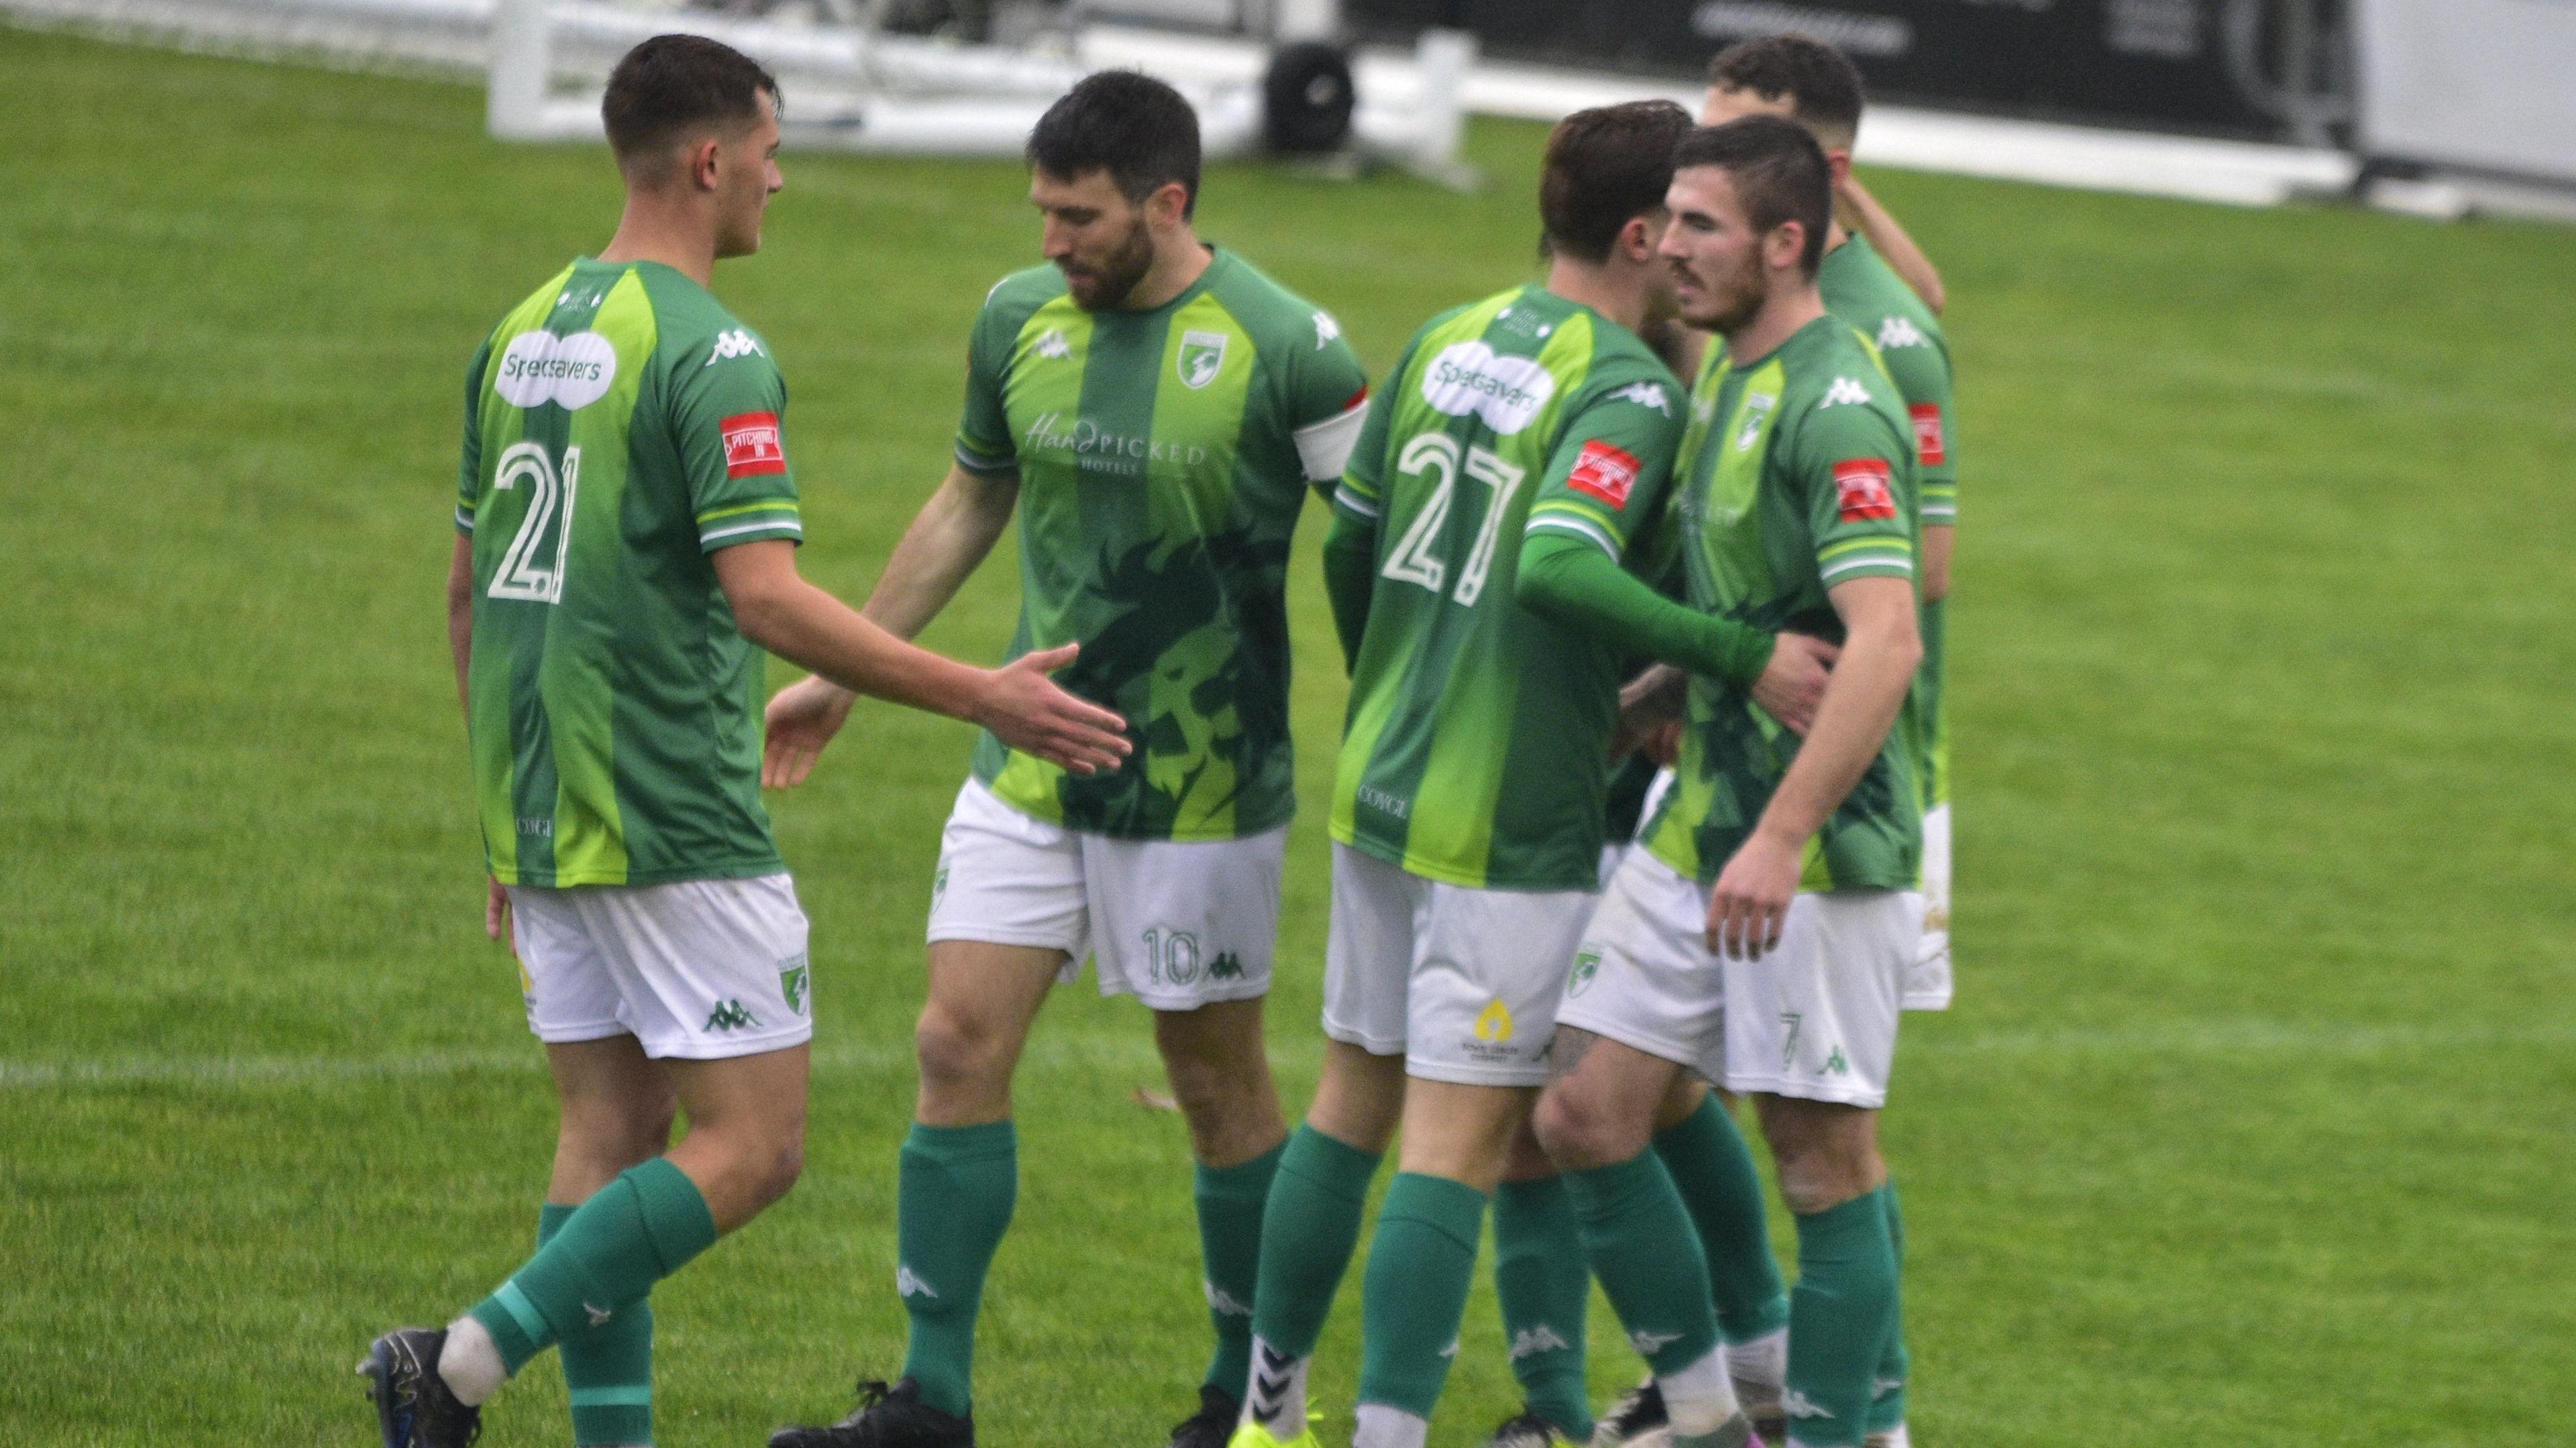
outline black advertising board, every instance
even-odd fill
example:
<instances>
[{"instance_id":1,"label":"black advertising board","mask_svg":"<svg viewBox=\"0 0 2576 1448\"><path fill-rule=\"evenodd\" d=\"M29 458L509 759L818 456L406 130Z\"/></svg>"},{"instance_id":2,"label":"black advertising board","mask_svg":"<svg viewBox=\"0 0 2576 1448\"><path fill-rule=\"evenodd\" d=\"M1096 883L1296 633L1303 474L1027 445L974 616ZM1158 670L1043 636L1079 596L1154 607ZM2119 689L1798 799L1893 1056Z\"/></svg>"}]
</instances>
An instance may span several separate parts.
<instances>
[{"instance_id":1,"label":"black advertising board","mask_svg":"<svg viewBox=\"0 0 2576 1448\"><path fill-rule=\"evenodd\" d=\"M1875 96L1937 105L2147 127L2270 137L2284 129L2263 98L2279 38L2269 31L2279 7L2258 0L1687 0L1344 0L1345 19L1359 35L1399 39L1434 24L1475 31L1493 57L1572 66L1599 66L1680 79L1696 78L1717 48L1751 35L1798 31L1835 43L1858 62Z\"/></svg>"}]
</instances>

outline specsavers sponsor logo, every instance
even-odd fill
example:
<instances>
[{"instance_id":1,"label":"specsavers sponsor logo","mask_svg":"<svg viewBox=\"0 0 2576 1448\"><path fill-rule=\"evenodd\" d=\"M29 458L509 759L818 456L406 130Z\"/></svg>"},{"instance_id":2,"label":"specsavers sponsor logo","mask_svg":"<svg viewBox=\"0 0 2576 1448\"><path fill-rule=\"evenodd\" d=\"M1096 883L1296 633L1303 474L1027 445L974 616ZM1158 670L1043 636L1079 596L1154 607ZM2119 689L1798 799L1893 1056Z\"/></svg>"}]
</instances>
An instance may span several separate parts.
<instances>
[{"instance_id":1,"label":"specsavers sponsor logo","mask_svg":"<svg viewBox=\"0 0 2576 1448\"><path fill-rule=\"evenodd\" d=\"M1554 377L1534 359L1498 356L1485 342L1478 340L1451 344L1436 356L1424 373L1423 394L1429 405L1450 416L1477 415L1498 434L1511 435L1527 427L1551 397L1556 386Z\"/></svg>"},{"instance_id":2,"label":"specsavers sponsor logo","mask_svg":"<svg viewBox=\"0 0 2576 1448\"><path fill-rule=\"evenodd\" d=\"M575 411L596 401L606 393L616 377L618 361L614 345L599 333L587 330L560 337L541 329L520 333L507 344L493 373L493 387L503 400L518 408L529 409L550 403Z\"/></svg>"}]
</instances>

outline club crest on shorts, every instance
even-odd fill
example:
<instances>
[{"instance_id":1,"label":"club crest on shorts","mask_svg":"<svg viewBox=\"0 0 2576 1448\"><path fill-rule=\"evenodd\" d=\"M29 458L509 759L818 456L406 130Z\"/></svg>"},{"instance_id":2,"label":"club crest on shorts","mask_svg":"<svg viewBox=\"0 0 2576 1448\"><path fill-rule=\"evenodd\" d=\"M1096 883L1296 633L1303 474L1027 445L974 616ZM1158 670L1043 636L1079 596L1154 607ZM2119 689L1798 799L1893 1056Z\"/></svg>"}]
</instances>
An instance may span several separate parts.
<instances>
[{"instance_id":1,"label":"club crest on shorts","mask_svg":"<svg viewBox=\"0 0 2576 1448\"><path fill-rule=\"evenodd\" d=\"M1602 957L1600 951L1586 949L1577 956L1567 981L1566 994L1569 998L1581 995L1596 979Z\"/></svg>"},{"instance_id":2,"label":"club crest on shorts","mask_svg":"<svg viewBox=\"0 0 2576 1448\"><path fill-rule=\"evenodd\" d=\"M801 953L780 962L779 973L782 994L792 1012L800 1016L808 1015L808 996L810 984L809 957Z\"/></svg>"},{"instance_id":3,"label":"club crest on shorts","mask_svg":"<svg viewBox=\"0 0 2576 1448\"><path fill-rule=\"evenodd\" d=\"M1194 390L1203 389L1215 380L1224 362L1229 339L1226 333L1191 330L1184 332L1177 355L1177 373L1184 385Z\"/></svg>"}]
</instances>

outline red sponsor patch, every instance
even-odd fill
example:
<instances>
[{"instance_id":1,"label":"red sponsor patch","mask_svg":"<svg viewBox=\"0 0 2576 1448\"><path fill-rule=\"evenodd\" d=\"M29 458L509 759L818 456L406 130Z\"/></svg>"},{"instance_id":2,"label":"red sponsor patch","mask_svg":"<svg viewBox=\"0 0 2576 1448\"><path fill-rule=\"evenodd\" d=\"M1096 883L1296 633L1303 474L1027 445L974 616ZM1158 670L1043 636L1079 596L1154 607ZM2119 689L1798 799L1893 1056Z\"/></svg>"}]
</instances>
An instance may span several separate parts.
<instances>
[{"instance_id":1,"label":"red sponsor patch","mask_svg":"<svg viewBox=\"0 0 2576 1448\"><path fill-rule=\"evenodd\" d=\"M1568 487L1607 502L1614 509L1623 509L1641 467L1640 459L1611 443L1596 439L1587 442L1568 477Z\"/></svg>"},{"instance_id":2,"label":"red sponsor patch","mask_svg":"<svg viewBox=\"0 0 2576 1448\"><path fill-rule=\"evenodd\" d=\"M1926 466L1942 465L1946 459L1946 447L1939 404L1913 404L1909 408L1914 428L1919 462Z\"/></svg>"},{"instance_id":3,"label":"red sponsor patch","mask_svg":"<svg viewBox=\"0 0 2576 1448\"><path fill-rule=\"evenodd\" d=\"M1831 472L1836 483L1840 519L1845 522L1893 519L1897 515L1889 464L1882 459L1865 458L1836 462Z\"/></svg>"},{"instance_id":4,"label":"red sponsor patch","mask_svg":"<svg viewBox=\"0 0 2576 1448\"><path fill-rule=\"evenodd\" d=\"M720 429L725 449L727 476L733 478L767 474L781 474L787 471L779 419L774 412L740 414L722 419Z\"/></svg>"}]
</instances>

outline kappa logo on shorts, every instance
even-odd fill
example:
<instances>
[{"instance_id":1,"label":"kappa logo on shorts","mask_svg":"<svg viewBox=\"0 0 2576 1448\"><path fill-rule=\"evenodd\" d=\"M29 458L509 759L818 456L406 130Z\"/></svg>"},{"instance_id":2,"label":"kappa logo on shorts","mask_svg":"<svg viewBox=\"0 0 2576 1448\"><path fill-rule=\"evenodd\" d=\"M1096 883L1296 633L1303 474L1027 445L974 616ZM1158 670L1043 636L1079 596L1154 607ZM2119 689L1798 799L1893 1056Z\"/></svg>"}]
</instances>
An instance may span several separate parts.
<instances>
[{"instance_id":1,"label":"kappa logo on shorts","mask_svg":"<svg viewBox=\"0 0 2576 1448\"><path fill-rule=\"evenodd\" d=\"M808 1015L808 995L810 983L809 957L801 953L779 963L779 974L782 994L792 1012L800 1016Z\"/></svg>"},{"instance_id":2,"label":"kappa logo on shorts","mask_svg":"<svg viewBox=\"0 0 2576 1448\"><path fill-rule=\"evenodd\" d=\"M1577 956L1567 981L1566 994L1569 998L1581 995L1597 978L1602 956L1599 950L1586 949Z\"/></svg>"},{"instance_id":3,"label":"kappa logo on shorts","mask_svg":"<svg viewBox=\"0 0 2576 1448\"><path fill-rule=\"evenodd\" d=\"M759 1021L738 999L728 998L718 1002L702 1029L707 1032L726 1032L759 1025Z\"/></svg>"},{"instance_id":4,"label":"kappa logo on shorts","mask_svg":"<svg viewBox=\"0 0 2576 1448\"><path fill-rule=\"evenodd\" d=\"M735 414L720 421L728 478L785 473L787 469L783 451L780 421L775 412Z\"/></svg>"},{"instance_id":5,"label":"kappa logo on shorts","mask_svg":"<svg viewBox=\"0 0 2576 1448\"><path fill-rule=\"evenodd\" d=\"M1207 967L1207 976L1210 981L1239 980L1244 977L1244 968L1238 954L1231 951L1222 951L1217 954Z\"/></svg>"}]
</instances>

